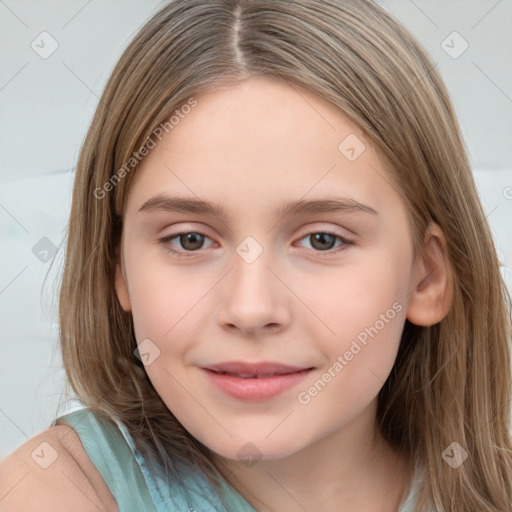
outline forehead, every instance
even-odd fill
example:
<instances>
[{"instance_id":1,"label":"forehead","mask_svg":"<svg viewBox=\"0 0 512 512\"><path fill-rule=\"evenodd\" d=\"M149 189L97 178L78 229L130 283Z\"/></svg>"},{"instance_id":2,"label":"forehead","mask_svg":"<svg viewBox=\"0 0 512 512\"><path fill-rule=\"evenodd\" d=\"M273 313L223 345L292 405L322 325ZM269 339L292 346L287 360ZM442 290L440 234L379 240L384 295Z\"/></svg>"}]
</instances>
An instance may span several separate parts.
<instances>
[{"instance_id":1,"label":"forehead","mask_svg":"<svg viewBox=\"0 0 512 512\"><path fill-rule=\"evenodd\" d=\"M197 105L175 118L178 122L172 128L141 162L130 188L128 207L138 209L153 196L160 194L178 194L232 204L241 208L255 210L271 203L288 202L328 195L350 197L356 201L371 203L377 208L382 201L386 179L382 160L374 144L337 108L310 92L275 80L253 78L248 81L223 87L194 97Z\"/></svg>"}]
</instances>

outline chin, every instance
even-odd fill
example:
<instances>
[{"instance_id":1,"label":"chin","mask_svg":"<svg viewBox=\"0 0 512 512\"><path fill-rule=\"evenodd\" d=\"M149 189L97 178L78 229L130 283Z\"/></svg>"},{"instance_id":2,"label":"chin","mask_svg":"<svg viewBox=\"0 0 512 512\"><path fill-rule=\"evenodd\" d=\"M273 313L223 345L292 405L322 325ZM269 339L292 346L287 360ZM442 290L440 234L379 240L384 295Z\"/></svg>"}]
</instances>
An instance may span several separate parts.
<instances>
[{"instance_id":1,"label":"chin","mask_svg":"<svg viewBox=\"0 0 512 512\"><path fill-rule=\"evenodd\" d=\"M260 435L253 438L246 437L242 439L234 439L230 442L226 443L207 443L203 442L209 449L222 458L245 463L249 467L256 462L260 460L277 460L287 457L296 453L305 447L303 440L291 440L290 438L284 439L277 436L275 440L261 439Z\"/></svg>"}]
</instances>

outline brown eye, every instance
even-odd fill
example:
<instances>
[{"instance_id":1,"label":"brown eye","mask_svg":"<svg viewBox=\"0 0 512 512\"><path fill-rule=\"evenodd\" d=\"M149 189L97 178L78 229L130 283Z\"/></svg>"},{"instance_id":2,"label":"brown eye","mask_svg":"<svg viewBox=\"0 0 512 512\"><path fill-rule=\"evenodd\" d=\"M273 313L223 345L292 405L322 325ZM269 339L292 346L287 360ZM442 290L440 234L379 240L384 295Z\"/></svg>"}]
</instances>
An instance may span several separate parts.
<instances>
[{"instance_id":1,"label":"brown eye","mask_svg":"<svg viewBox=\"0 0 512 512\"><path fill-rule=\"evenodd\" d=\"M182 247L186 250L194 251L200 249L204 241L204 237L201 233L192 232L178 235L179 241Z\"/></svg>"},{"instance_id":2,"label":"brown eye","mask_svg":"<svg viewBox=\"0 0 512 512\"><path fill-rule=\"evenodd\" d=\"M309 234L312 247L318 250L329 250L333 248L336 240L336 236L326 233L315 233L310 235Z\"/></svg>"},{"instance_id":3,"label":"brown eye","mask_svg":"<svg viewBox=\"0 0 512 512\"><path fill-rule=\"evenodd\" d=\"M203 246L205 239L210 239L206 234L193 231L191 232L184 232L178 233L164 237L157 241L165 247L166 247L167 251L180 256L187 255L187 252L191 253L199 251ZM171 243L175 240L178 240L180 247L177 248L181 250L176 250L172 247L176 247L175 243Z\"/></svg>"},{"instance_id":4,"label":"brown eye","mask_svg":"<svg viewBox=\"0 0 512 512\"><path fill-rule=\"evenodd\" d=\"M347 248L348 246L353 244L353 242L336 233L326 232L322 231L320 232L311 232L302 237L301 240L307 239L311 245L311 249L321 253L326 252L326 255L335 254ZM337 239L341 242L337 247L335 244ZM337 250L333 250L336 246Z\"/></svg>"}]
</instances>

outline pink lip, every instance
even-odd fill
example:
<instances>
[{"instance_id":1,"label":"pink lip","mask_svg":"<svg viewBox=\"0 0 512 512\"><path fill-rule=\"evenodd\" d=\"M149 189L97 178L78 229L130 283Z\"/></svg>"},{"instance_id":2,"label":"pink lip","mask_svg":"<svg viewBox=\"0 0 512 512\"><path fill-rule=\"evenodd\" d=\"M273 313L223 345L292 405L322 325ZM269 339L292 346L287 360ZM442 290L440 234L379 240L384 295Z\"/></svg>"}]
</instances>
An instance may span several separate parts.
<instances>
[{"instance_id":1,"label":"pink lip","mask_svg":"<svg viewBox=\"0 0 512 512\"><path fill-rule=\"evenodd\" d=\"M296 372L309 368L307 367L290 366L275 362L267 362L251 363L240 361L230 361L217 364L205 366L204 369L220 372L250 374L287 374Z\"/></svg>"},{"instance_id":2,"label":"pink lip","mask_svg":"<svg viewBox=\"0 0 512 512\"><path fill-rule=\"evenodd\" d=\"M280 394L294 386L306 377L313 368L295 367L272 362L250 363L235 361L206 366L202 369L214 385L226 394L238 399L254 401L269 399Z\"/></svg>"}]
</instances>

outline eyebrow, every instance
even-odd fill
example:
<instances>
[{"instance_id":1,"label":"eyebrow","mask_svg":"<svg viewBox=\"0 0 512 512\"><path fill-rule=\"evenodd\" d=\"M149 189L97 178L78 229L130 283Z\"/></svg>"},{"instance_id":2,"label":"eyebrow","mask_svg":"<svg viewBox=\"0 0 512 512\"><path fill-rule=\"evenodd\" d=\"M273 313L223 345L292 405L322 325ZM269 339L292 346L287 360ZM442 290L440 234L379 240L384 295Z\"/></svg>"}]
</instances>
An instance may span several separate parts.
<instances>
[{"instance_id":1,"label":"eyebrow","mask_svg":"<svg viewBox=\"0 0 512 512\"><path fill-rule=\"evenodd\" d=\"M286 202L278 209L276 213L281 216L318 213L339 212L358 213L362 212L374 215L378 215L377 211L369 206L350 198L342 197L329 197L325 198L305 201L306 200L291 200ZM225 210L221 205L193 197L175 196L171 196L160 194L147 200L139 209L137 213L148 212L191 213L206 215L210 214L218 217L230 219Z\"/></svg>"}]
</instances>

